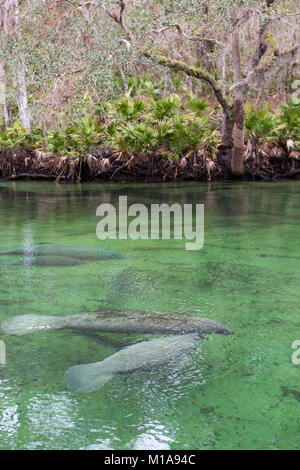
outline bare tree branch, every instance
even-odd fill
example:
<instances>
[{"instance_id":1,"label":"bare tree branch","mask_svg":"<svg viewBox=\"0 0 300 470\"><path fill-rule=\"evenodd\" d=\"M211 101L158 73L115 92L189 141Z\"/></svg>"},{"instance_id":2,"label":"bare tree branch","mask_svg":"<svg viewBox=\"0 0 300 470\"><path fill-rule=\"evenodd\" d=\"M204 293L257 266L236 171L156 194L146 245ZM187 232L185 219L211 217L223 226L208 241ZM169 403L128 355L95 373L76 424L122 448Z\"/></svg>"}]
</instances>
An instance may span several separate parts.
<instances>
[{"instance_id":1,"label":"bare tree branch","mask_svg":"<svg viewBox=\"0 0 300 470\"><path fill-rule=\"evenodd\" d=\"M128 41L132 41L133 37L131 32L129 28L124 24L123 18L123 14L126 6L124 0L118 0L119 10L119 11L114 10L112 11L108 10L104 5L102 6L104 10L121 28L124 32Z\"/></svg>"},{"instance_id":2,"label":"bare tree branch","mask_svg":"<svg viewBox=\"0 0 300 470\"><path fill-rule=\"evenodd\" d=\"M160 34L172 28L176 28L180 35L189 40L194 41L200 41L211 42L220 46L225 47L225 45L219 41L215 39L207 37L202 36L201 34L192 36L187 35L182 29L180 25L176 23L167 26L158 30L151 30L156 34Z\"/></svg>"},{"instance_id":3,"label":"bare tree branch","mask_svg":"<svg viewBox=\"0 0 300 470\"><path fill-rule=\"evenodd\" d=\"M266 20L261 26L259 30L258 40L258 44L256 49L251 59L250 60L249 66L247 72L247 77L246 79L249 84L249 82L253 75L255 70L264 54L266 53L268 47L266 41L266 32L267 28L270 23L270 20Z\"/></svg>"},{"instance_id":4,"label":"bare tree branch","mask_svg":"<svg viewBox=\"0 0 300 470\"><path fill-rule=\"evenodd\" d=\"M283 56L290 55L294 54L300 48L300 44L298 44L293 47L293 48L285 50L286 51L279 51L277 48L274 52L274 56L279 57Z\"/></svg>"}]
</instances>

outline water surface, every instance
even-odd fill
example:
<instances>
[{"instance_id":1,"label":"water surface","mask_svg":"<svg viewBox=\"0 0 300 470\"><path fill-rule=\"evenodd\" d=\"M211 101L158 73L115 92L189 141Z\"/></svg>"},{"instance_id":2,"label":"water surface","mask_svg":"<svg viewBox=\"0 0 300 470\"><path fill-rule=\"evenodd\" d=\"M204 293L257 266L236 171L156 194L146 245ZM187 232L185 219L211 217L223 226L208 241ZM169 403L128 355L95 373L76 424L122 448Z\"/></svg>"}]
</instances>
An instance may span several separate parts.
<instances>
[{"instance_id":1,"label":"water surface","mask_svg":"<svg viewBox=\"0 0 300 470\"><path fill-rule=\"evenodd\" d=\"M26 182L0 183L0 246L24 246L26 250L37 243L82 245L114 250L124 258L43 266L13 257L0 257L0 323L12 316L30 313L59 316L88 312L103 308L120 309L169 310L211 318L222 322L235 331L235 336L212 335L200 343L189 362L120 374L96 392L80 394L69 391L64 384L64 372L73 365L99 361L126 346L147 338L143 336L123 334L83 333L76 331L47 331L21 337L10 336L0 332L0 339L6 342L7 364L0 366L0 449L299 449L300 403L300 367L292 364L292 343L300 338L300 248L300 182L287 181L272 183L196 183L137 185L117 184L57 185L50 183ZM119 195L127 195L130 203L205 203L205 245L201 251L185 251L185 240L98 240L96 236L96 207L103 202L118 203Z\"/></svg>"}]
</instances>

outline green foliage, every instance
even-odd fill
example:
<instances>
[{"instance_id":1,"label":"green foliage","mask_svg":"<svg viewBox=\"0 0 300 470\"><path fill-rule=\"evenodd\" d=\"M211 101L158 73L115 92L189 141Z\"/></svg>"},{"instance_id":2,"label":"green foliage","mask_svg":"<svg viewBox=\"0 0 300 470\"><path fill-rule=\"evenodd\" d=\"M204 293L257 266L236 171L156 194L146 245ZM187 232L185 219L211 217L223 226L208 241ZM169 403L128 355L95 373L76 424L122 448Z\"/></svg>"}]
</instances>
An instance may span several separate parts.
<instances>
[{"instance_id":1,"label":"green foliage","mask_svg":"<svg viewBox=\"0 0 300 470\"><path fill-rule=\"evenodd\" d=\"M29 134L23 127L18 120L12 126L4 130L0 134L0 147L6 149L22 149L29 150L43 144L44 138L42 131L39 127L34 128Z\"/></svg>"},{"instance_id":2,"label":"green foliage","mask_svg":"<svg viewBox=\"0 0 300 470\"><path fill-rule=\"evenodd\" d=\"M150 151L156 148L158 143L155 131L154 129L144 123L138 123L134 125L129 123L126 125L122 125L116 135L117 140L118 148L121 152L141 152Z\"/></svg>"},{"instance_id":3,"label":"green foliage","mask_svg":"<svg viewBox=\"0 0 300 470\"><path fill-rule=\"evenodd\" d=\"M184 89L185 85L184 80L184 78L182 74L173 74L171 78L173 86L174 87L176 91L180 91Z\"/></svg>"},{"instance_id":4,"label":"green foliage","mask_svg":"<svg viewBox=\"0 0 300 470\"><path fill-rule=\"evenodd\" d=\"M197 116L202 116L204 112L208 110L209 108L209 104L206 100L202 98L198 98L193 95L194 94L189 94L188 106L192 109Z\"/></svg>"},{"instance_id":5,"label":"green foliage","mask_svg":"<svg viewBox=\"0 0 300 470\"><path fill-rule=\"evenodd\" d=\"M271 140L275 139L277 134L280 121L279 116L271 111L267 104L261 109L255 109L253 104L246 106L246 112L245 125L247 134L251 137L259 141L267 140Z\"/></svg>"},{"instance_id":6,"label":"green foliage","mask_svg":"<svg viewBox=\"0 0 300 470\"><path fill-rule=\"evenodd\" d=\"M47 134L47 148L52 154L56 154L60 155L69 154L70 150L67 144L65 136L60 134L58 131L54 130L50 130Z\"/></svg>"},{"instance_id":7,"label":"green foliage","mask_svg":"<svg viewBox=\"0 0 300 470\"><path fill-rule=\"evenodd\" d=\"M256 109L251 105L246 106L246 118L245 123L247 135L259 141L270 140L277 140L283 145L285 145L288 139L293 139L296 148L300 148L300 104L291 97L288 103L283 103L278 112L271 111L266 104L262 109Z\"/></svg>"},{"instance_id":8,"label":"green foliage","mask_svg":"<svg viewBox=\"0 0 300 470\"><path fill-rule=\"evenodd\" d=\"M132 96L129 92L115 101L101 105L101 117L85 116L63 130L50 130L46 133L39 127L33 128L29 134L18 121L8 128L0 132L0 147L7 149L23 149L28 150L37 149L51 154L76 158L82 158L96 145L104 146L110 150L129 154L133 153L148 154L158 153L169 158L178 158L189 153L194 150L205 148L213 153L221 139L220 133L215 124L217 120L215 114L217 108L212 109L205 99L195 97L191 92L183 97L173 94L163 98L156 95L152 98L148 96ZM289 102L282 104L277 113L273 111L266 105L260 110L251 105L246 106L246 118L245 123L247 136L259 142L266 140L276 140L284 146L288 139L292 139L296 148L300 148L300 105L291 98ZM145 85L145 81L137 82ZM98 109L96 104L93 109ZM149 81L148 86L152 89Z\"/></svg>"},{"instance_id":9,"label":"green foliage","mask_svg":"<svg viewBox=\"0 0 300 470\"><path fill-rule=\"evenodd\" d=\"M300 148L300 103L297 102L299 101L291 97L288 103L284 103L281 107L281 116L279 130L279 137L283 140L291 139L294 141L296 148Z\"/></svg>"},{"instance_id":10,"label":"green foliage","mask_svg":"<svg viewBox=\"0 0 300 470\"><path fill-rule=\"evenodd\" d=\"M178 106L180 102L180 98L179 96L174 94L175 95L171 95L166 98L161 99L157 101L152 101L151 105L155 119L160 120L164 120L162 119L167 118L175 115L176 111L178 110Z\"/></svg>"},{"instance_id":11,"label":"green foliage","mask_svg":"<svg viewBox=\"0 0 300 470\"><path fill-rule=\"evenodd\" d=\"M7 149L22 149L29 150L36 149L48 151L52 154L61 155L67 155L79 158L85 155L91 148L95 144L99 141L99 136L100 126L94 118L88 117L83 117L76 126L69 126L63 133L56 130L49 130L44 137L42 130L38 127L33 128L29 134L18 121L14 125L4 130L0 134L0 147Z\"/></svg>"},{"instance_id":12,"label":"green foliage","mask_svg":"<svg viewBox=\"0 0 300 470\"><path fill-rule=\"evenodd\" d=\"M176 158L192 150L203 147L214 149L220 137L216 129L212 124L209 116L205 114L209 107L205 100L190 99L197 112L186 112L184 100L174 94L164 98L158 99L154 98L144 99L143 104L135 114L133 108L134 99L127 95L117 100L108 107L108 123L103 128L104 137L103 141L107 148L126 153L136 152L145 153L153 153L158 152L171 158Z\"/></svg>"},{"instance_id":13,"label":"green foliage","mask_svg":"<svg viewBox=\"0 0 300 470\"><path fill-rule=\"evenodd\" d=\"M47 150L54 154L63 155L68 155L79 158L83 157L100 139L100 127L95 118L86 116L80 120L77 126L69 126L63 134L56 131L51 130L47 133L45 146Z\"/></svg>"},{"instance_id":14,"label":"green foliage","mask_svg":"<svg viewBox=\"0 0 300 470\"><path fill-rule=\"evenodd\" d=\"M127 80L131 96L144 96L152 98L158 98L162 93L160 85L152 78L148 76L130 76Z\"/></svg>"},{"instance_id":15,"label":"green foliage","mask_svg":"<svg viewBox=\"0 0 300 470\"><path fill-rule=\"evenodd\" d=\"M132 120L138 118L139 114L146 110L143 102L141 99L137 98L131 98L128 94L123 97L120 98L116 101L114 110L118 114L124 119L127 120Z\"/></svg>"}]
</instances>

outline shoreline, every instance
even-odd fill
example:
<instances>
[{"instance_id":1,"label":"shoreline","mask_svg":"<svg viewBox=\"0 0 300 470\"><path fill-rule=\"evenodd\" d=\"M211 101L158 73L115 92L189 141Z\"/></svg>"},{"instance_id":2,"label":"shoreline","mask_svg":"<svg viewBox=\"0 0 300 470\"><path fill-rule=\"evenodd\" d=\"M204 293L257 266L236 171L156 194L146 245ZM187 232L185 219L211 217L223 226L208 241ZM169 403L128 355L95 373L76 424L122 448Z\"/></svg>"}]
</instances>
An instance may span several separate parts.
<instances>
[{"instance_id":1,"label":"shoreline","mask_svg":"<svg viewBox=\"0 0 300 470\"><path fill-rule=\"evenodd\" d=\"M21 180L21 179L44 180L65 183L110 181L119 182L143 182L147 183L158 182L201 181L248 180L258 180L273 181L279 178L300 178L300 151L290 151L273 142L265 142L260 145L248 142L244 155L245 174L240 178L233 175L231 168L231 148L225 148L220 145L215 155L211 158L206 150L200 150L189 152L188 157L182 157L176 160L167 159L159 154L142 154L120 155L102 148L95 148L86 156L80 159L64 156L51 155L35 150L0 150L0 182Z\"/></svg>"}]
</instances>

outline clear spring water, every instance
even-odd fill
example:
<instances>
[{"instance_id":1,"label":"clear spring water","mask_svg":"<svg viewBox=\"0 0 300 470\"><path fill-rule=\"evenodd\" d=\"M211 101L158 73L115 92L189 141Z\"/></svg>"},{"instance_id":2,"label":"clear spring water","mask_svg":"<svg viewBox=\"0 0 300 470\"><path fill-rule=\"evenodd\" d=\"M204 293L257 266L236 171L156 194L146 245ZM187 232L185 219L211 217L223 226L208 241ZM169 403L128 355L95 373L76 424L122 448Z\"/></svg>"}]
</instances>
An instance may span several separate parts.
<instances>
[{"instance_id":1,"label":"clear spring water","mask_svg":"<svg viewBox=\"0 0 300 470\"><path fill-rule=\"evenodd\" d=\"M0 246L27 246L33 243L70 244L105 247L119 252L123 259L97 261L73 266L33 266L23 263L15 265L15 259L2 257L0 268L0 322L16 315L31 313L59 316L92 311L98 308L164 310L189 313L221 321L236 332L233 336L212 335L199 343L189 362L120 374L98 391L84 394L69 392L64 383L64 373L70 366L99 361L126 346L146 338L142 335L87 333L72 331L47 331L20 337L0 334L0 339L6 343L7 363L0 366L0 449L299 449L300 403L300 367L291 363L292 343L300 338L300 241L300 182L287 181L274 183L196 183L137 185L118 184L56 185L51 183L23 182L0 184ZM205 203L205 245L201 251L184 251L184 240L99 241L96 237L96 207L103 202L118 202L119 195L128 195L128 203Z\"/></svg>"}]
</instances>

